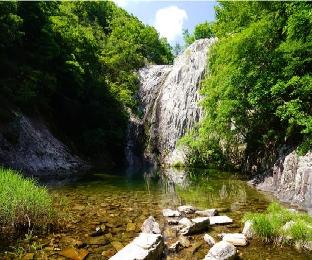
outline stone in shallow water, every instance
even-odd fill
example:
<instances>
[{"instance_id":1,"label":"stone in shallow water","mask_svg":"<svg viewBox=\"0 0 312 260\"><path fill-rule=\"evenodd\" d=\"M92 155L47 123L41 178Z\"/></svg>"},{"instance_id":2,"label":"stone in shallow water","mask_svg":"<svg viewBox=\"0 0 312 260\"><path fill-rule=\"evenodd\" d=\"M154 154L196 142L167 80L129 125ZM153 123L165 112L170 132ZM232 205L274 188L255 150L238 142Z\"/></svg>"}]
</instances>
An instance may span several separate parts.
<instances>
[{"instance_id":1,"label":"stone in shallow water","mask_svg":"<svg viewBox=\"0 0 312 260\"><path fill-rule=\"evenodd\" d=\"M213 216L209 217L210 223L210 225L221 224L229 224L233 223L233 220L227 216L223 215L225 216Z\"/></svg>"},{"instance_id":2,"label":"stone in shallow water","mask_svg":"<svg viewBox=\"0 0 312 260\"><path fill-rule=\"evenodd\" d=\"M135 231L136 227L135 223L130 222L127 224L126 231Z\"/></svg>"},{"instance_id":3,"label":"stone in shallow water","mask_svg":"<svg viewBox=\"0 0 312 260\"><path fill-rule=\"evenodd\" d=\"M146 233L159 234L161 233L159 226L159 224L155 221L154 217L150 216L149 218L145 220L141 228L142 233Z\"/></svg>"},{"instance_id":4,"label":"stone in shallow water","mask_svg":"<svg viewBox=\"0 0 312 260\"><path fill-rule=\"evenodd\" d=\"M176 218L168 218L166 219L168 223L168 225L177 225L179 222L180 221Z\"/></svg>"},{"instance_id":5,"label":"stone in shallow water","mask_svg":"<svg viewBox=\"0 0 312 260\"><path fill-rule=\"evenodd\" d=\"M181 242L182 241L177 240L179 241L177 241L168 247L169 252L172 253L177 253L184 248L184 247Z\"/></svg>"},{"instance_id":6,"label":"stone in shallow water","mask_svg":"<svg viewBox=\"0 0 312 260\"><path fill-rule=\"evenodd\" d=\"M199 217L191 220L191 225L188 225L181 229L180 232L181 234L186 235L190 235L198 233L207 229L209 226L210 220L209 222L209 217Z\"/></svg>"},{"instance_id":7,"label":"stone in shallow water","mask_svg":"<svg viewBox=\"0 0 312 260\"><path fill-rule=\"evenodd\" d=\"M177 222L179 223L177 224L181 225L188 226L192 225L192 221L190 219L186 218L183 218Z\"/></svg>"},{"instance_id":8,"label":"stone in shallow water","mask_svg":"<svg viewBox=\"0 0 312 260\"><path fill-rule=\"evenodd\" d=\"M66 257L73 260L84 260L87 256L89 253L86 249L77 250L73 248L68 248L59 252L59 255Z\"/></svg>"},{"instance_id":9,"label":"stone in shallow water","mask_svg":"<svg viewBox=\"0 0 312 260\"><path fill-rule=\"evenodd\" d=\"M214 216L218 215L218 211L215 209L208 209L204 210L199 210L195 212L195 214L208 217L213 216Z\"/></svg>"},{"instance_id":10,"label":"stone in shallow water","mask_svg":"<svg viewBox=\"0 0 312 260\"><path fill-rule=\"evenodd\" d=\"M87 244L92 245L104 245L109 244L109 239L108 241L107 237L100 236L102 237L90 237L87 242Z\"/></svg>"},{"instance_id":11,"label":"stone in shallow water","mask_svg":"<svg viewBox=\"0 0 312 260\"><path fill-rule=\"evenodd\" d=\"M227 242L231 243L236 246L246 246L247 244L247 240L244 234L240 233L226 233L221 237L223 237L222 240Z\"/></svg>"},{"instance_id":12,"label":"stone in shallow water","mask_svg":"<svg viewBox=\"0 0 312 260\"><path fill-rule=\"evenodd\" d=\"M204 260L226 260L235 259L237 251L234 245L230 243L225 241L221 241L221 242L216 243L209 251Z\"/></svg>"},{"instance_id":13,"label":"stone in shallow water","mask_svg":"<svg viewBox=\"0 0 312 260\"><path fill-rule=\"evenodd\" d=\"M124 247L123 244L117 241L112 241L111 244L117 251L119 251Z\"/></svg>"},{"instance_id":14,"label":"stone in shallow water","mask_svg":"<svg viewBox=\"0 0 312 260\"><path fill-rule=\"evenodd\" d=\"M181 213L179 211L170 209L163 209L163 210L162 212L164 217L177 217L181 216Z\"/></svg>"},{"instance_id":15,"label":"stone in shallow water","mask_svg":"<svg viewBox=\"0 0 312 260\"><path fill-rule=\"evenodd\" d=\"M213 237L208 234L205 234L204 237L205 242L209 243L207 244L211 246L215 245L216 242L215 241Z\"/></svg>"},{"instance_id":16,"label":"stone in shallow water","mask_svg":"<svg viewBox=\"0 0 312 260\"><path fill-rule=\"evenodd\" d=\"M191 214L195 212L195 208L193 206L189 205L182 205L184 206L179 206L178 209L178 211L182 212L186 214Z\"/></svg>"},{"instance_id":17,"label":"stone in shallow water","mask_svg":"<svg viewBox=\"0 0 312 260\"><path fill-rule=\"evenodd\" d=\"M242 232L246 237L248 239L252 239L254 234L254 231L252 226L252 222L248 220L248 221L245 222L244 227Z\"/></svg>"},{"instance_id":18,"label":"stone in shallow water","mask_svg":"<svg viewBox=\"0 0 312 260\"><path fill-rule=\"evenodd\" d=\"M110 258L112 260L156 260L161 259L161 255L163 254L164 244L162 235L158 234L140 233L140 235L136 238L129 244L117 253L117 254Z\"/></svg>"}]
</instances>

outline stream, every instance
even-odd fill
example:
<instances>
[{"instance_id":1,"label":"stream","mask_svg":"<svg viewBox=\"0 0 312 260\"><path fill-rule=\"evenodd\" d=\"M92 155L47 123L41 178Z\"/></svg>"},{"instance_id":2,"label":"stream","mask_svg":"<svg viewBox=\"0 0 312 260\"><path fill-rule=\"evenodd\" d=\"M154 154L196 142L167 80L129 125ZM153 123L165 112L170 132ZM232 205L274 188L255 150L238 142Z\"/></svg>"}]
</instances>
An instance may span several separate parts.
<instances>
[{"instance_id":1,"label":"stream","mask_svg":"<svg viewBox=\"0 0 312 260\"><path fill-rule=\"evenodd\" d=\"M71 247L81 246L88 250L89 254L86 259L108 259L139 234L141 225L152 214L163 229L166 224L161 212L165 208L175 208L180 205L192 205L199 209L215 208L219 209L220 215L227 215L234 220L234 224L223 226L214 226L207 232L219 241L217 234L224 232L241 232L243 225L241 219L247 211L258 212L265 210L272 198L270 195L259 192L250 186L236 174L221 172L214 170L193 170L189 171L174 169L164 169L156 171L134 171L94 172L89 174L77 182L51 186L48 188L54 197L62 198L68 209L67 223L62 232L49 234L45 236L39 236L36 241L38 246L34 253L35 259L66 259L59 256L59 250ZM297 251L289 246L280 247L254 240L246 247L239 247L239 256L243 259L312 259L307 253ZM169 254L166 259L203 259L210 247L203 239L203 234L190 236L191 246L175 254ZM167 228L165 234L165 241L169 243L174 242L176 234ZM106 234L98 237L89 237L91 233L100 225Z\"/></svg>"}]
</instances>

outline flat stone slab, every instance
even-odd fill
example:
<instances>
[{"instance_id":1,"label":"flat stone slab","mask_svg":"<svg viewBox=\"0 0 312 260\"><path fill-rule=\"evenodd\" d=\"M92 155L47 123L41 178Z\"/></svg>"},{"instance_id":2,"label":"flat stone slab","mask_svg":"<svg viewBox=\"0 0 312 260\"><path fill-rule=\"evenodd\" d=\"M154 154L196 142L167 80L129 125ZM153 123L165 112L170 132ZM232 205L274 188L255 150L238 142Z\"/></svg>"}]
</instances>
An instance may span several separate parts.
<instances>
[{"instance_id":1,"label":"flat stone slab","mask_svg":"<svg viewBox=\"0 0 312 260\"><path fill-rule=\"evenodd\" d=\"M164 243L162 235L158 234L144 233L139 233L141 234L137 237L129 244L122 249L116 254L109 259L114 260L155 260L160 259L163 252L164 247Z\"/></svg>"},{"instance_id":2,"label":"flat stone slab","mask_svg":"<svg viewBox=\"0 0 312 260\"><path fill-rule=\"evenodd\" d=\"M162 212L164 217L180 217L181 215L181 213L179 211L170 209L163 209L163 210Z\"/></svg>"},{"instance_id":3,"label":"flat stone slab","mask_svg":"<svg viewBox=\"0 0 312 260\"><path fill-rule=\"evenodd\" d=\"M215 209L208 209L204 210L198 210L194 213L201 216L208 216L206 217L214 216L218 215L218 211Z\"/></svg>"},{"instance_id":4,"label":"flat stone slab","mask_svg":"<svg viewBox=\"0 0 312 260\"><path fill-rule=\"evenodd\" d=\"M213 216L209 217L210 223L210 225L223 224L229 224L233 223L233 220L227 216L223 215L225 216Z\"/></svg>"},{"instance_id":5,"label":"flat stone slab","mask_svg":"<svg viewBox=\"0 0 312 260\"><path fill-rule=\"evenodd\" d=\"M183 205L185 206L180 206L178 207L178 211L182 212L186 214L191 214L195 212L195 208L193 206L189 205Z\"/></svg>"},{"instance_id":6,"label":"flat stone slab","mask_svg":"<svg viewBox=\"0 0 312 260\"><path fill-rule=\"evenodd\" d=\"M210 222L209 217L200 217L192 219L190 224L185 226L185 227L180 230L180 233L184 235L190 235L198 233L202 231L205 231L209 226Z\"/></svg>"},{"instance_id":7,"label":"flat stone slab","mask_svg":"<svg viewBox=\"0 0 312 260\"><path fill-rule=\"evenodd\" d=\"M236 246L246 246L248 243L245 235L241 233L225 233L223 234L222 235L222 240L230 243Z\"/></svg>"},{"instance_id":8,"label":"flat stone slab","mask_svg":"<svg viewBox=\"0 0 312 260\"><path fill-rule=\"evenodd\" d=\"M235 259L237 251L234 245L228 242L224 241L219 241L221 242L216 243L209 251L204 260L226 260Z\"/></svg>"}]
</instances>

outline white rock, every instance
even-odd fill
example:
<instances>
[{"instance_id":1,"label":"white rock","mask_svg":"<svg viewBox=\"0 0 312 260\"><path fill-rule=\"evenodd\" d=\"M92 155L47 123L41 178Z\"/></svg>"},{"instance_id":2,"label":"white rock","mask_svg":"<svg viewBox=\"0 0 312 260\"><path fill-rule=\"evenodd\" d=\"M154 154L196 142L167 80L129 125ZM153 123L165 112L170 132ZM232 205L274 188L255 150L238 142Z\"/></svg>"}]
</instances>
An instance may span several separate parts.
<instances>
[{"instance_id":1,"label":"white rock","mask_svg":"<svg viewBox=\"0 0 312 260\"><path fill-rule=\"evenodd\" d=\"M222 240L227 242L231 243L236 246L246 246L247 244L247 240L244 234L240 233L224 233L223 236Z\"/></svg>"},{"instance_id":2,"label":"white rock","mask_svg":"<svg viewBox=\"0 0 312 260\"><path fill-rule=\"evenodd\" d=\"M245 222L244 227L242 233L245 235L247 239L252 239L254 235L254 231L252 226L252 222L248 220L248 221Z\"/></svg>"},{"instance_id":3,"label":"white rock","mask_svg":"<svg viewBox=\"0 0 312 260\"><path fill-rule=\"evenodd\" d=\"M156 234L140 233L140 235L136 238L129 244L112 257L109 259L114 260L155 260L160 259L163 252L164 246L163 238L161 234Z\"/></svg>"},{"instance_id":4,"label":"white rock","mask_svg":"<svg viewBox=\"0 0 312 260\"><path fill-rule=\"evenodd\" d=\"M190 235L198 233L205 230L209 227L209 217L199 217L191 220L192 224L187 226L186 226L180 230L180 233L184 235Z\"/></svg>"},{"instance_id":5,"label":"white rock","mask_svg":"<svg viewBox=\"0 0 312 260\"><path fill-rule=\"evenodd\" d=\"M177 225L179 222L180 221L176 218L168 218L166 219L169 225Z\"/></svg>"},{"instance_id":6,"label":"white rock","mask_svg":"<svg viewBox=\"0 0 312 260\"><path fill-rule=\"evenodd\" d=\"M204 237L205 242L209 243L207 244L211 246L215 245L216 242L215 241L213 237L208 234L205 234Z\"/></svg>"},{"instance_id":7,"label":"white rock","mask_svg":"<svg viewBox=\"0 0 312 260\"><path fill-rule=\"evenodd\" d=\"M183 205L185 206L180 206L178 207L178 211L182 212L186 214L191 214L195 212L195 208L193 206L189 205Z\"/></svg>"},{"instance_id":8,"label":"white rock","mask_svg":"<svg viewBox=\"0 0 312 260\"><path fill-rule=\"evenodd\" d=\"M229 224L233 223L233 220L227 216L211 216L210 218L209 216L210 224L210 225L221 224Z\"/></svg>"},{"instance_id":9,"label":"white rock","mask_svg":"<svg viewBox=\"0 0 312 260\"><path fill-rule=\"evenodd\" d=\"M161 232L159 226L159 225L155 220L153 216L150 216L149 218L145 220L141 228L142 233L147 233L160 234Z\"/></svg>"},{"instance_id":10,"label":"white rock","mask_svg":"<svg viewBox=\"0 0 312 260\"><path fill-rule=\"evenodd\" d=\"M225 241L221 241L221 242L216 243L209 251L204 260L227 260L234 259L236 256L237 251L234 245L230 243Z\"/></svg>"},{"instance_id":11,"label":"white rock","mask_svg":"<svg viewBox=\"0 0 312 260\"><path fill-rule=\"evenodd\" d=\"M192 221L190 219L186 218L182 218L178 223L179 225L190 226L192 225Z\"/></svg>"},{"instance_id":12,"label":"white rock","mask_svg":"<svg viewBox=\"0 0 312 260\"><path fill-rule=\"evenodd\" d=\"M203 216L208 216L206 217L214 216L218 214L218 211L215 209L207 209L205 210L199 210L195 212L197 214Z\"/></svg>"},{"instance_id":13,"label":"white rock","mask_svg":"<svg viewBox=\"0 0 312 260\"><path fill-rule=\"evenodd\" d=\"M181 213L179 211L170 209L163 209L163 210L162 212L164 217L177 217L181 216Z\"/></svg>"}]
</instances>

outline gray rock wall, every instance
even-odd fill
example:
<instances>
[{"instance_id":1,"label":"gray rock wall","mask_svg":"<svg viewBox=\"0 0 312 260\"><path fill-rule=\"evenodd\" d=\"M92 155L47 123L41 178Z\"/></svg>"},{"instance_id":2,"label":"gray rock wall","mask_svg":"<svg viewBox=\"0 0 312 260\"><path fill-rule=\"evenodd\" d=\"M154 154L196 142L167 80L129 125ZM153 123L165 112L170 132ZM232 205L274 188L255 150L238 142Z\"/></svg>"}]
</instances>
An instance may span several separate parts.
<instances>
[{"instance_id":1,"label":"gray rock wall","mask_svg":"<svg viewBox=\"0 0 312 260\"><path fill-rule=\"evenodd\" d=\"M15 113L15 118L11 121L1 125L0 132L0 164L4 166L16 169L21 170L30 175L37 176L50 175L55 176L59 174L69 174L75 171L80 171L87 168L86 163L81 160L78 156L72 155L67 147L52 135L52 134L44 123L38 119L32 119L20 114Z\"/></svg>"},{"instance_id":2,"label":"gray rock wall","mask_svg":"<svg viewBox=\"0 0 312 260\"><path fill-rule=\"evenodd\" d=\"M138 94L139 99L141 103L141 108L143 115L140 124L144 129L145 139L145 147L144 156L147 160L154 161L157 159L161 164L168 164L183 163L185 159L185 150L177 148L177 141L189 130L197 123L202 116L202 111L198 103L201 99L199 92L200 83L205 73L207 66L207 55L211 46L216 42L216 38L197 40L190 46L177 58L172 66L160 65L151 65L140 70L140 88ZM135 143L140 143L134 139L143 138L142 135L133 135L127 140L131 147L135 147ZM133 158L129 153L131 149L126 151L128 158ZM132 120L136 125L138 124L137 120ZM131 166L131 161L128 161Z\"/></svg>"},{"instance_id":3,"label":"gray rock wall","mask_svg":"<svg viewBox=\"0 0 312 260\"><path fill-rule=\"evenodd\" d=\"M292 204L297 205L307 210L312 214L312 150L303 156L299 156L294 149L294 151L286 153L283 151L280 152L280 155L274 166L270 175L266 177L255 186L259 189L272 192L276 197L282 201L288 202Z\"/></svg>"}]
</instances>

